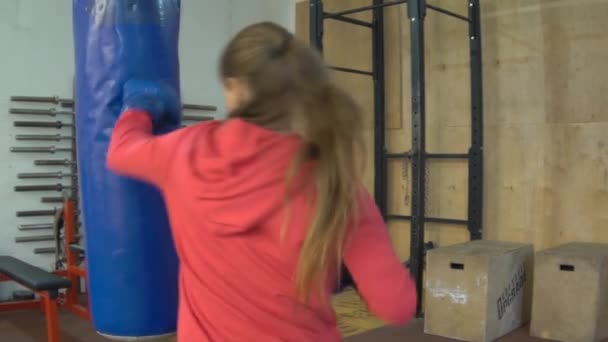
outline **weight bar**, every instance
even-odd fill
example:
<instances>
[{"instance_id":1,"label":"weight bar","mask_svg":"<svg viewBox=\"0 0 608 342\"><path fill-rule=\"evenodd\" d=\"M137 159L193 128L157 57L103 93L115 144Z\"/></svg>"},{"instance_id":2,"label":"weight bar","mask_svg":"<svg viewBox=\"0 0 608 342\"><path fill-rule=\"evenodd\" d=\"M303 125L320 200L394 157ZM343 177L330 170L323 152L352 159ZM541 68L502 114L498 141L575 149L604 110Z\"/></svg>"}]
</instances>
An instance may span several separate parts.
<instances>
[{"instance_id":1,"label":"weight bar","mask_svg":"<svg viewBox=\"0 0 608 342\"><path fill-rule=\"evenodd\" d=\"M11 147L10 150L11 152L22 153L47 153L66 152L70 152L73 150L70 148L58 147L52 146L49 146L45 147Z\"/></svg>"},{"instance_id":2,"label":"weight bar","mask_svg":"<svg viewBox=\"0 0 608 342\"><path fill-rule=\"evenodd\" d=\"M29 211L17 211L16 214L17 217L28 217L47 216L53 216L56 214L56 210L31 210Z\"/></svg>"},{"instance_id":3,"label":"weight bar","mask_svg":"<svg viewBox=\"0 0 608 342\"><path fill-rule=\"evenodd\" d=\"M28 141L54 141L69 140L73 140L74 138L70 136L63 136L58 134L54 135L23 134L20 134L15 136L16 141L17 140Z\"/></svg>"},{"instance_id":4,"label":"weight bar","mask_svg":"<svg viewBox=\"0 0 608 342\"><path fill-rule=\"evenodd\" d=\"M16 243L31 242L49 241L53 241L57 238L53 235L34 235L30 236L16 237L15 240ZM80 235L76 235L75 238L80 238Z\"/></svg>"},{"instance_id":5,"label":"weight bar","mask_svg":"<svg viewBox=\"0 0 608 342\"><path fill-rule=\"evenodd\" d=\"M59 129L63 127L73 127L73 123L65 123L61 121L14 121L13 124L14 127L19 127L42 128L55 128Z\"/></svg>"},{"instance_id":6,"label":"weight bar","mask_svg":"<svg viewBox=\"0 0 608 342\"><path fill-rule=\"evenodd\" d=\"M60 179L64 177L73 177L74 175L70 173L64 173L60 171L56 172L50 172L28 173L18 173L17 176L18 179L42 179L55 178Z\"/></svg>"},{"instance_id":7,"label":"weight bar","mask_svg":"<svg viewBox=\"0 0 608 342\"><path fill-rule=\"evenodd\" d=\"M52 247L39 247L41 248L36 248L32 251L34 251L34 254L55 254L56 252L56 248Z\"/></svg>"},{"instance_id":8,"label":"weight bar","mask_svg":"<svg viewBox=\"0 0 608 342\"><path fill-rule=\"evenodd\" d=\"M53 229L53 224L23 224L18 226L18 229L22 231L39 230L49 229Z\"/></svg>"},{"instance_id":9,"label":"weight bar","mask_svg":"<svg viewBox=\"0 0 608 342\"><path fill-rule=\"evenodd\" d=\"M16 102L27 102L42 103L65 104L73 104L74 101L72 99L62 98L55 96L50 97L30 96L11 96L9 100Z\"/></svg>"},{"instance_id":10,"label":"weight bar","mask_svg":"<svg viewBox=\"0 0 608 342\"><path fill-rule=\"evenodd\" d=\"M19 185L14 187L14 191L19 192L45 191L62 191L65 189L71 189L71 186L67 185L60 184L57 184L53 185Z\"/></svg>"},{"instance_id":11,"label":"weight bar","mask_svg":"<svg viewBox=\"0 0 608 342\"><path fill-rule=\"evenodd\" d=\"M206 105L187 104L183 104L182 107L183 109L192 110L214 111L218 110L216 106Z\"/></svg>"},{"instance_id":12,"label":"weight bar","mask_svg":"<svg viewBox=\"0 0 608 342\"><path fill-rule=\"evenodd\" d=\"M60 147L60 148L53 146L49 146L47 147L12 147L11 146L10 151L16 153L47 153L66 152L70 152L73 150L70 148L66 148Z\"/></svg>"},{"instance_id":13,"label":"weight bar","mask_svg":"<svg viewBox=\"0 0 608 342\"><path fill-rule=\"evenodd\" d=\"M62 197L42 197L41 199L41 203L62 203L66 200Z\"/></svg>"},{"instance_id":14,"label":"weight bar","mask_svg":"<svg viewBox=\"0 0 608 342\"><path fill-rule=\"evenodd\" d=\"M183 115L182 118L185 121L194 121L201 122L213 120L215 119L213 117L201 116L187 115Z\"/></svg>"},{"instance_id":15,"label":"weight bar","mask_svg":"<svg viewBox=\"0 0 608 342\"><path fill-rule=\"evenodd\" d=\"M69 166L75 164L75 162L71 160L67 159L62 160L58 159L54 160L36 160L34 161L34 165L39 166Z\"/></svg>"},{"instance_id":16,"label":"weight bar","mask_svg":"<svg viewBox=\"0 0 608 342\"><path fill-rule=\"evenodd\" d=\"M31 242L50 241L54 241L56 236L52 235L34 235L32 236L16 237L15 240L16 243Z\"/></svg>"},{"instance_id":17,"label":"weight bar","mask_svg":"<svg viewBox=\"0 0 608 342\"><path fill-rule=\"evenodd\" d=\"M74 115L74 113L70 111L58 111L54 108L48 109L40 109L20 108L10 108L9 111L10 114L31 115L49 116L54 117L57 115Z\"/></svg>"}]
</instances>

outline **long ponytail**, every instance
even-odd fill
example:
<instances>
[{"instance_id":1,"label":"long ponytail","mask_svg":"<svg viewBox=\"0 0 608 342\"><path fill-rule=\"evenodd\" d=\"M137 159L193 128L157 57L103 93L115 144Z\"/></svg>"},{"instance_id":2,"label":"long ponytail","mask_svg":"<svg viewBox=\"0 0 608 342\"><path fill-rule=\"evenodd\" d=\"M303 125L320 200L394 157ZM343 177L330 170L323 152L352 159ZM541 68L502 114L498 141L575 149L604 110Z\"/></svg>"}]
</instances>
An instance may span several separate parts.
<instances>
[{"instance_id":1,"label":"long ponytail","mask_svg":"<svg viewBox=\"0 0 608 342\"><path fill-rule=\"evenodd\" d=\"M300 298L306 299L311 292L324 293L324 288L328 283L328 276L332 269L339 273L342 260L342 250L349 222L356 219L357 205L357 190L360 186L364 148L361 114L359 108L350 96L336 86L328 84L312 107L304 134L308 145L302 149L293 167L298 168L312 149L314 161L314 180L316 184L315 205L315 212L303 244L297 269L296 277L297 293Z\"/></svg>"},{"instance_id":2,"label":"long ponytail","mask_svg":"<svg viewBox=\"0 0 608 342\"><path fill-rule=\"evenodd\" d=\"M289 129L302 136L304 144L294 161L287 182L293 181L293 175L307 163L312 162L313 167L312 180L316 185L314 205L315 210L301 250L295 277L297 295L305 300L313 293L323 294L328 283L328 276L334 270L338 273L342 259L342 250L349 223L355 216L357 209L356 193L361 183L364 147L361 110L350 96L330 81L328 71L318 53L297 40L285 29L273 23L258 23L243 29L226 47L221 60L221 77L226 78L238 78L246 82L254 95L250 102L230 114L231 117L238 117L270 128Z\"/></svg>"}]
</instances>

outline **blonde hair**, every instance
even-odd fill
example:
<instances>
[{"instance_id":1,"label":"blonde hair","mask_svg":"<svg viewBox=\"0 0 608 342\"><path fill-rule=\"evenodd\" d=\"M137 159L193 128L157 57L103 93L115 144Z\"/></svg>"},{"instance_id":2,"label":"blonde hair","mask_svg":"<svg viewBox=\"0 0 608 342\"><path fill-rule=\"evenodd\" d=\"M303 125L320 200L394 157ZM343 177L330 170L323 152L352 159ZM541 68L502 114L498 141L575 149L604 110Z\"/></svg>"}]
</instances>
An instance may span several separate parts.
<instances>
[{"instance_id":1,"label":"blonde hair","mask_svg":"<svg viewBox=\"0 0 608 342\"><path fill-rule=\"evenodd\" d=\"M289 129L299 134L305 143L292 164L292 171L287 176L288 181L293 179L293 175L307 162L312 161L314 179L316 186L314 206L315 210L301 250L296 273L296 290L299 297L306 300L314 290L323 295L328 283L328 276L332 270L339 272L342 261L343 245L348 227L357 209L356 194L360 185L362 168L360 155L364 152L362 118L361 111L351 97L330 81L328 70L317 52L293 37L291 33L276 24L265 22L252 25L239 32L227 46L221 58L220 73L223 78L236 78L247 82L253 97L248 103L229 114L232 119L236 117L265 127Z\"/></svg>"}]
</instances>

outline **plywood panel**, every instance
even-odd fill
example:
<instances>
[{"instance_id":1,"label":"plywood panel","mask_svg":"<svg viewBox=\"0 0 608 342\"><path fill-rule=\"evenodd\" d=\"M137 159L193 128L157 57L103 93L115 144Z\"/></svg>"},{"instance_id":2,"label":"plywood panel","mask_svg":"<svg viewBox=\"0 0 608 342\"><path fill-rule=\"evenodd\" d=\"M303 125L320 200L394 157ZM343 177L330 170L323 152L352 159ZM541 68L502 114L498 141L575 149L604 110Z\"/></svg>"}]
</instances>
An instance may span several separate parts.
<instances>
[{"instance_id":1,"label":"plywood panel","mask_svg":"<svg viewBox=\"0 0 608 342\"><path fill-rule=\"evenodd\" d=\"M608 198L604 178L608 173L605 145L606 93L608 69L605 62L608 51L605 35L608 1L522 1L506 2L484 2L484 41L486 122L490 124L485 131L485 233L488 238L515 241L533 241L537 250L572 241L608 241L607 218Z\"/></svg>"},{"instance_id":2,"label":"plywood panel","mask_svg":"<svg viewBox=\"0 0 608 342\"><path fill-rule=\"evenodd\" d=\"M542 199L540 195L543 174L543 162L541 157L544 150L543 141L544 127L540 125L503 125L486 127L485 179L484 206L485 219L484 224L486 238L491 239L523 242L542 238L542 233L535 228L540 224L539 213L542 209Z\"/></svg>"},{"instance_id":3,"label":"plywood panel","mask_svg":"<svg viewBox=\"0 0 608 342\"><path fill-rule=\"evenodd\" d=\"M364 151L365 155L366 161L362 176L364 184L370 193L373 194L374 184L374 173L373 162L374 150L373 152L374 141L373 130L366 130L364 133L365 142L365 146L366 150Z\"/></svg>"},{"instance_id":4,"label":"plywood panel","mask_svg":"<svg viewBox=\"0 0 608 342\"><path fill-rule=\"evenodd\" d=\"M401 21L402 23L400 39L402 46L402 67L400 72L402 79L401 101L402 103L402 128L410 134L412 104L411 106L411 57L410 34L410 27L407 8L403 6L400 15Z\"/></svg>"},{"instance_id":5,"label":"plywood panel","mask_svg":"<svg viewBox=\"0 0 608 342\"><path fill-rule=\"evenodd\" d=\"M371 30L368 28L337 21L333 20L325 20L324 27L324 55L327 63L331 65L362 70L371 71L372 67ZM352 0L346 1L330 0L324 2L324 10L327 12L335 12L347 9L369 5L369 0ZM372 13L366 12L351 15L350 17L370 22ZM373 88L367 91L373 93ZM365 78L370 76L357 76ZM360 94L352 94L356 96Z\"/></svg>"},{"instance_id":6,"label":"plywood panel","mask_svg":"<svg viewBox=\"0 0 608 342\"><path fill-rule=\"evenodd\" d=\"M468 177L468 169L466 163L456 160L429 160L426 173L428 193L426 201L426 215L432 217L436 217L460 219L466 219L467 215L467 199Z\"/></svg>"},{"instance_id":7,"label":"plywood panel","mask_svg":"<svg viewBox=\"0 0 608 342\"><path fill-rule=\"evenodd\" d=\"M409 259L410 253L410 223L407 221L394 220L389 223L389 231L393 245L398 256L399 256L400 260L404 262Z\"/></svg>"},{"instance_id":8,"label":"plywood panel","mask_svg":"<svg viewBox=\"0 0 608 342\"><path fill-rule=\"evenodd\" d=\"M387 163L388 173L388 194L389 198L388 203L388 210L389 214L402 215L410 215L410 194L411 188L410 165L409 161L395 159L390 161Z\"/></svg>"},{"instance_id":9,"label":"plywood panel","mask_svg":"<svg viewBox=\"0 0 608 342\"><path fill-rule=\"evenodd\" d=\"M543 67L544 55L542 33L542 20L539 10L531 11L525 6L539 5L539 0L513 1L494 1L482 1L482 23L484 74L484 108L486 115L485 120L486 124L539 123L544 122L544 74Z\"/></svg>"},{"instance_id":10,"label":"plywood panel","mask_svg":"<svg viewBox=\"0 0 608 342\"><path fill-rule=\"evenodd\" d=\"M470 79L468 25L463 21L429 10L425 23L425 45L427 112L426 122L429 126L470 126ZM442 1L434 1L433 5L466 15L466 2L444 0Z\"/></svg>"},{"instance_id":11,"label":"plywood panel","mask_svg":"<svg viewBox=\"0 0 608 342\"><path fill-rule=\"evenodd\" d=\"M608 242L608 133L608 123L551 125L542 143L546 146L543 160L544 166L544 189L543 228L546 241L542 241L543 245L550 246L571 241L583 241Z\"/></svg>"},{"instance_id":12,"label":"plywood panel","mask_svg":"<svg viewBox=\"0 0 608 342\"><path fill-rule=\"evenodd\" d=\"M295 33L296 37L302 41L309 42L309 5L308 1L301 1L296 3L296 14Z\"/></svg>"},{"instance_id":13,"label":"plywood panel","mask_svg":"<svg viewBox=\"0 0 608 342\"><path fill-rule=\"evenodd\" d=\"M544 39L544 72L546 116L547 122L560 123L607 122L608 118L608 83L606 79L608 75L608 69L599 70L598 66L605 64L608 59L608 19L608 2L572 2L558 6L545 8L541 11L542 27Z\"/></svg>"},{"instance_id":14,"label":"plywood panel","mask_svg":"<svg viewBox=\"0 0 608 342\"><path fill-rule=\"evenodd\" d=\"M386 9L384 13L385 27L384 26L385 58L385 93L386 115L386 129L397 129L402 128L403 122L403 104L402 97L403 89L401 72L403 65L403 42L401 38L402 34L402 17L405 10L405 6L394 6Z\"/></svg>"}]
</instances>

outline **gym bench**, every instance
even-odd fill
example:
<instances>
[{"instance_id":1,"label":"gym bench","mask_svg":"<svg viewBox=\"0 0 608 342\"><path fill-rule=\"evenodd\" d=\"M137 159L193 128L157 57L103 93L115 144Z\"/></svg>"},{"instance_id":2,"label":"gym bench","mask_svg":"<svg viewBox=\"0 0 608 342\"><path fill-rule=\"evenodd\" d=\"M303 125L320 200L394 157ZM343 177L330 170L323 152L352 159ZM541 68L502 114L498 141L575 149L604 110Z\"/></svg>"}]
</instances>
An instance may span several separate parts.
<instances>
[{"instance_id":1,"label":"gym bench","mask_svg":"<svg viewBox=\"0 0 608 342\"><path fill-rule=\"evenodd\" d=\"M35 292L39 295L40 299L0 303L0 312L5 311L28 309L41 309L45 314L46 319L47 337L47 342L59 342L60 340L57 307L57 302L58 290L68 288L72 285L69 280L43 270L13 257L9 256L0 256L0 280L12 280L26 287Z\"/></svg>"}]
</instances>

